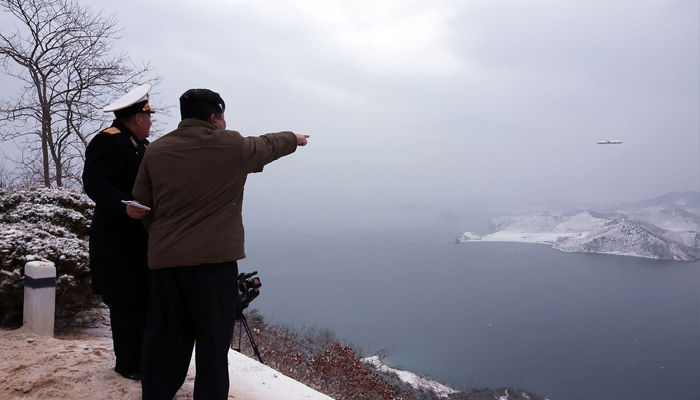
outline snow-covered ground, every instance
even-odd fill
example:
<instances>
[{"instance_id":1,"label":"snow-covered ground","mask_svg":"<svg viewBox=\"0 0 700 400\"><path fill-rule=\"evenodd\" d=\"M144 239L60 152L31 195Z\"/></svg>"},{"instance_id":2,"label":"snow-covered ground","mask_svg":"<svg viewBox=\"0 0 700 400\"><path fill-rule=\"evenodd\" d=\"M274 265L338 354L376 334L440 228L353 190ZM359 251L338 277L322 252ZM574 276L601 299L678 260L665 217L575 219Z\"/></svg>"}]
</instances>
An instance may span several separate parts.
<instances>
[{"instance_id":1,"label":"snow-covered ground","mask_svg":"<svg viewBox=\"0 0 700 400\"><path fill-rule=\"evenodd\" d=\"M233 350L229 350L228 358L229 362L230 397L239 398L274 400L332 400L332 398L288 377L273 369ZM189 376L193 377L194 367L194 354L193 356Z\"/></svg>"},{"instance_id":2,"label":"snow-covered ground","mask_svg":"<svg viewBox=\"0 0 700 400\"><path fill-rule=\"evenodd\" d=\"M26 398L31 399L108 400L141 399L141 383L123 378L113 370L115 361L112 341L107 327L99 326L91 330L81 330L68 337L54 338L39 336L26 328L15 330L0 329L0 399ZM230 387L229 398L245 400L333 400L321 393L231 349L228 354ZM185 382L173 400L187 400L193 398L195 369L193 356Z\"/></svg>"},{"instance_id":3,"label":"snow-covered ground","mask_svg":"<svg viewBox=\"0 0 700 400\"><path fill-rule=\"evenodd\" d=\"M424 378L412 372L392 368L382 363L379 356L375 355L361 359L363 361L372 365L376 370L395 373L401 380L410 384L415 388L420 388L429 389L441 396L446 397L451 393L455 393L455 390L438 382Z\"/></svg>"}]
</instances>

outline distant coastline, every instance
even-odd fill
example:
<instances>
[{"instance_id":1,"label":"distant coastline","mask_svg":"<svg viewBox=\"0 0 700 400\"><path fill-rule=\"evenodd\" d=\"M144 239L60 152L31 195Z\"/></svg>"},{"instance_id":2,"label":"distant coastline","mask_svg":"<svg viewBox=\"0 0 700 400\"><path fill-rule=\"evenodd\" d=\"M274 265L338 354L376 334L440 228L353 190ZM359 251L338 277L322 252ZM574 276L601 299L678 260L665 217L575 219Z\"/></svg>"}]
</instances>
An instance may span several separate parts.
<instances>
[{"instance_id":1,"label":"distant coastline","mask_svg":"<svg viewBox=\"0 0 700 400\"><path fill-rule=\"evenodd\" d=\"M566 252L596 253L679 261L695 261L700 259L700 216L693 212L697 212L700 194L693 192L666 194L660 198L629 205L625 209L606 213L585 209L562 213L539 212L517 216L499 217L493 218L491 222L497 231L483 235L470 232L462 232L457 239L457 243L496 242L536 243L550 245L554 248Z\"/></svg>"},{"instance_id":2,"label":"distant coastline","mask_svg":"<svg viewBox=\"0 0 700 400\"><path fill-rule=\"evenodd\" d=\"M433 380L422 377L412 372L399 369L392 368L382 362L380 355L372 355L374 356L363 357L362 361L372 365L377 371L388 372L396 374L400 380L409 384L417 389L419 388L431 390L441 397L446 397L453 393L457 393L458 391L448 386Z\"/></svg>"}]
</instances>

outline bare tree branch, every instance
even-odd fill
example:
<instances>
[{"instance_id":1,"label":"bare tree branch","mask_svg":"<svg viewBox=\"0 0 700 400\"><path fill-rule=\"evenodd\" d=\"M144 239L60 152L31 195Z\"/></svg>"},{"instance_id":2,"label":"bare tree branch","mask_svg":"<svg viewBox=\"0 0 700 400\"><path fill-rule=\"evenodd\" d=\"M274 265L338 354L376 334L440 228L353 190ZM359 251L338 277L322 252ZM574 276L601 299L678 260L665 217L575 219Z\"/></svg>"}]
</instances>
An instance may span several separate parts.
<instances>
[{"instance_id":1,"label":"bare tree branch","mask_svg":"<svg viewBox=\"0 0 700 400\"><path fill-rule=\"evenodd\" d=\"M105 17L79 5L75 0L0 0L0 5L18 20L17 31L10 33L0 32L0 70L22 82L21 92L14 98L0 99L0 141L12 140L19 144L23 154L17 165L24 170L18 179L23 182L35 182L38 176L45 187L71 185L80 186L80 176L86 147L92 134L107 122L100 108L131 88L144 83L158 84L161 80L150 63L134 64L126 53L112 54L114 41L120 38L115 15Z\"/></svg>"}]
</instances>

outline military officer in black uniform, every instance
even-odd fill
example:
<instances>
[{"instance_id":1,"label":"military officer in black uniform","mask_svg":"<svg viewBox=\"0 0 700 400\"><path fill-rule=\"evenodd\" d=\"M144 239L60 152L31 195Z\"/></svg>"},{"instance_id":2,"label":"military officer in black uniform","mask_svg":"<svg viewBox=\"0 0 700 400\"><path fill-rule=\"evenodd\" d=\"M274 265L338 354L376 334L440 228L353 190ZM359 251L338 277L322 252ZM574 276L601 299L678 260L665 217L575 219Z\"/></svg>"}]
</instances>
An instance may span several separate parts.
<instances>
[{"instance_id":1,"label":"military officer in black uniform","mask_svg":"<svg viewBox=\"0 0 700 400\"><path fill-rule=\"evenodd\" d=\"M83 182L86 193L96 203L89 236L89 251L93 292L100 295L109 308L116 363L115 370L128 379L140 380L141 347L146 317L150 281L147 260L147 248L148 236L141 221L130 217L122 200L133 200L132 189L142 159L146 150L151 123L151 110L147 96L151 86L147 84L136 88L103 110L115 113L115 119L110 127L98 133L91 141L86 149Z\"/></svg>"}]
</instances>

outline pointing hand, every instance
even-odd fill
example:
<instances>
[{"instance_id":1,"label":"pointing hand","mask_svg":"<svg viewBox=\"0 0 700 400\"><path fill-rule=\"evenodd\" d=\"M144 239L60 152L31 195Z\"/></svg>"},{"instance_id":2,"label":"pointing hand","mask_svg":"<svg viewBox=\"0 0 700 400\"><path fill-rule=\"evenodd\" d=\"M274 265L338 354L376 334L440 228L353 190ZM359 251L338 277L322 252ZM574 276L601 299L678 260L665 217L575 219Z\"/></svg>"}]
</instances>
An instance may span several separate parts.
<instances>
[{"instance_id":1,"label":"pointing hand","mask_svg":"<svg viewBox=\"0 0 700 400\"><path fill-rule=\"evenodd\" d=\"M297 140L297 145L300 146L305 146L307 143L307 138L309 138L309 135L302 135L296 134Z\"/></svg>"}]
</instances>

